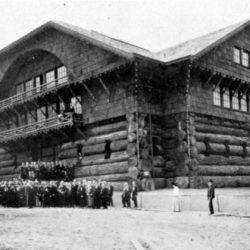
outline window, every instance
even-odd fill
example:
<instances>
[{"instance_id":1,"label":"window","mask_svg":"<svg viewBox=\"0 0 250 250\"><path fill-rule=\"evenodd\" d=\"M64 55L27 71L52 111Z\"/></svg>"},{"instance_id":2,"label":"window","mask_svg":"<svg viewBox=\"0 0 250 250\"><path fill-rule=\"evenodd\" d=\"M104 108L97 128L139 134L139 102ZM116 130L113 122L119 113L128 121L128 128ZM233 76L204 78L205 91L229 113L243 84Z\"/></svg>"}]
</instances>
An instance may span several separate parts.
<instances>
[{"instance_id":1,"label":"window","mask_svg":"<svg viewBox=\"0 0 250 250\"><path fill-rule=\"evenodd\" d=\"M218 85L213 91L213 101L214 105L219 106L221 106L221 99L220 88Z\"/></svg>"},{"instance_id":2,"label":"window","mask_svg":"<svg viewBox=\"0 0 250 250\"><path fill-rule=\"evenodd\" d=\"M36 122L36 118L35 120L36 115L35 110L30 110L28 114L27 112L27 123L30 124Z\"/></svg>"},{"instance_id":3,"label":"window","mask_svg":"<svg viewBox=\"0 0 250 250\"><path fill-rule=\"evenodd\" d=\"M79 103L76 97L72 97L71 100L71 108L73 108L75 113L80 114L82 114L82 107L81 103ZM81 97L78 97L78 99L81 99Z\"/></svg>"},{"instance_id":4,"label":"window","mask_svg":"<svg viewBox=\"0 0 250 250\"><path fill-rule=\"evenodd\" d=\"M249 67L249 53L248 52L243 50L242 53L242 65L246 67Z\"/></svg>"},{"instance_id":5,"label":"window","mask_svg":"<svg viewBox=\"0 0 250 250\"><path fill-rule=\"evenodd\" d=\"M228 108L230 108L230 93L229 89L226 89L223 94L223 107Z\"/></svg>"},{"instance_id":6,"label":"window","mask_svg":"<svg viewBox=\"0 0 250 250\"><path fill-rule=\"evenodd\" d=\"M232 109L237 110L239 110L239 96L237 91L232 97Z\"/></svg>"},{"instance_id":7,"label":"window","mask_svg":"<svg viewBox=\"0 0 250 250\"><path fill-rule=\"evenodd\" d=\"M35 80L36 92L40 92L41 90L42 81L42 77L41 76L37 76L36 78L35 76Z\"/></svg>"},{"instance_id":8,"label":"window","mask_svg":"<svg viewBox=\"0 0 250 250\"><path fill-rule=\"evenodd\" d=\"M238 48L234 47L234 62L240 64L241 62L241 50Z\"/></svg>"},{"instance_id":9,"label":"window","mask_svg":"<svg viewBox=\"0 0 250 250\"><path fill-rule=\"evenodd\" d=\"M40 121L45 121L46 119L46 115L45 117L46 111L46 107L42 107L38 109L37 110L37 119L38 123Z\"/></svg>"},{"instance_id":10,"label":"window","mask_svg":"<svg viewBox=\"0 0 250 250\"><path fill-rule=\"evenodd\" d=\"M27 123L26 117L26 113L21 113L20 118L20 126L26 125Z\"/></svg>"},{"instance_id":11,"label":"window","mask_svg":"<svg viewBox=\"0 0 250 250\"><path fill-rule=\"evenodd\" d=\"M241 109L242 111L247 112L247 94L243 94L241 100L240 98L240 103Z\"/></svg>"},{"instance_id":12,"label":"window","mask_svg":"<svg viewBox=\"0 0 250 250\"><path fill-rule=\"evenodd\" d=\"M48 106L48 117L50 118L56 116L57 114L55 110L57 109L56 104L56 103L53 104Z\"/></svg>"},{"instance_id":13,"label":"window","mask_svg":"<svg viewBox=\"0 0 250 250\"><path fill-rule=\"evenodd\" d=\"M45 76L46 78L47 87L48 89L51 88L55 86L55 71L53 70L48 72L47 72Z\"/></svg>"},{"instance_id":14,"label":"window","mask_svg":"<svg viewBox=\"0 0 250 250\"><path fill-rule=\"evenodd\" d=\"M33 89L33 80L28 80L30 81L25 82L25 88L27 92L27 96L33 95L32 94L31 90Z\"/></svg>"},{"instance_id":15,"label":"window","mask_svg":"<svg viewBox=\"0 0 250 250\"><path fill-rule=\"evenodd\" d=\"M66 67L64 66L62 66L57 69L57 74L58 84L61 84L65 82L66 80L67 82L67 74Z\"/></svg>"}]
</instances>

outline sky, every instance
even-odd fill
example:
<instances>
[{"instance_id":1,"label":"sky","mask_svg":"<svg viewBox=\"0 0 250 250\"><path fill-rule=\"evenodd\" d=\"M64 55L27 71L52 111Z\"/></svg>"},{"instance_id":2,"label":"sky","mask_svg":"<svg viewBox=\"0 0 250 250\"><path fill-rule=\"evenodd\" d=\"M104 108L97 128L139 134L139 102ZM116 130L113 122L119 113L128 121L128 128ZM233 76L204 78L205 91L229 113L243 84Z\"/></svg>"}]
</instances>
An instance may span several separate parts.
<instances>
[{"instance_id":1,"label":"sky","mask_svg":"<svg viewBox=\"0 0 250 250\"><path fill-rule=\"evenodd\" d=\"M50 20L58 20L82 27L82 28L95 30L102 33L131 43L153 51L158 51L182 42L235 23L250 19L250 0L0 0L0 8L1 12L0 19L0 49L26 34L41 25Z\"/></svg>"}]
</instances>

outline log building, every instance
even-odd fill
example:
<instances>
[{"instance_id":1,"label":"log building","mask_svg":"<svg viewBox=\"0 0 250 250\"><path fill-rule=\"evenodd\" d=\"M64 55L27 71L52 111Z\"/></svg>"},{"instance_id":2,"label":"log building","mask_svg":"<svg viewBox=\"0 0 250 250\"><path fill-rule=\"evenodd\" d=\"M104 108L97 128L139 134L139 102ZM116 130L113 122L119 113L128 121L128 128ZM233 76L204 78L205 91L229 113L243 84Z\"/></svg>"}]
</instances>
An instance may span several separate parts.
<instances>
[{"instance_id":1,"label":"log building","mask_svg":"<svg viewBox=\"0 0 250 250\"><path fill-rule=\"evenodd\" d=\"M250 22L243 22L189 41L171 48L155 53L96 32L82 29L65 23L50 21L0 51L0 180L7 180L19 175L19 165L23 162L40 160L51 161L58 159L65 159L76 163L75 178L99 178L112 182L118 189L126 181L145 175L140 181L160 189L166 186L174 179L183 187L204 187L210 178L214 180L217 186L250 186L250 89Z\"/></svg>"}]
</instances>

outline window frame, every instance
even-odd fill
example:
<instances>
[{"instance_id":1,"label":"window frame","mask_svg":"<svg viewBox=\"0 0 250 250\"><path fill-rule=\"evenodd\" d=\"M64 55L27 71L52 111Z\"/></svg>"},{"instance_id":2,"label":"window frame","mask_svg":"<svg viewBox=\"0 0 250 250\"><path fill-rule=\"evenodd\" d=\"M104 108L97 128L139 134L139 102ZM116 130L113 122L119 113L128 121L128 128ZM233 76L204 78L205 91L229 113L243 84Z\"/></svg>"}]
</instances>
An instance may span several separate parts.
<instances>
[{"instance_id":1,"label":"window frame","mask_svg":"<svg viewBox=\"0 0 250 250\"><path fill-rule=\"evenodd\" d=\"M234 46L233 51L233 59L234 63L239 64L237 65L242 65L242 52L241 48L240 48L236 46ZM236 57L236 56L235 52L238 51L239 52L239 56ZM234 59L239 58L239 62Z\"/></svg>"},{"instance_id":2,"label":"window frame","mask_svg":"<svg viewBox=\"0 0 250 250\"><path fill-rule=\"evenodd\" d=\"M221 94L222 98L221 103L223 108L230 109L232 108L231 96L231 92L229 88L225 88L227 89L223 92L224 91L220 91L222 92ZM225 96L228 96L228 100L227 102L229 105L229 107L226 107L225 104ZM225 94L228 92L228 95Z\"/></svg>"},{"instance_id":3,"label":"window frame","mask_svg":"<svg viewBox=\"0 0 250 250\"><path fill-rule=\"evenodd\" d=\"M60 85L64 83L64 82L68 80L68 76L67 69L65 65L62 65L56 68L56 74L57 84Z\"/></svg>"},{"instance_id":4,"label":"window frame","mask_svg":"<svg viewBox=\"0 0 250 250\"><path fill-rule=\"evenodd\" d=\"M213 89L213 105L218 106L216 107L221 107L222 105L222 100L223 102L222 98L222 94L221 87L219 86L215 86L214 84ZM216 99L217 101L220 103L216 103ZM218 99L217 97L218 97L220 98ZM216 96L214 95L218 95Z\"/></svg>"},{"instance_id":5,"label":"window frame","mask_svg":"<svg viewBox=\"0 0 250 250\"><path fill-rule=\"evenodd\" d=\"M43 78L45 78L44 81L46 83L47 89L54 88L56 85L56 79L57 81L56 72L56 68L53 68L53 69L46 71L44 74L45 77ZM54 79L52 81L48 81L47 78L47 74L51 74L49 73L53 73Z\"/></svg>"},{"instance_id":6,"label":"window frame","mask_svg":"<svg viewBox=\"0 0 250 250\"><path fill-rule=\"evenodd\" d=\"M241 56L242 60L241 58L241 63L243 67L249 68L250 66L250 55L249 51L248 51L244 49L242 49L241 52L242 55ZM244 63L244 55L245 53L248 57L248 63L246 66Z\"/></svg>"}]
</instances>

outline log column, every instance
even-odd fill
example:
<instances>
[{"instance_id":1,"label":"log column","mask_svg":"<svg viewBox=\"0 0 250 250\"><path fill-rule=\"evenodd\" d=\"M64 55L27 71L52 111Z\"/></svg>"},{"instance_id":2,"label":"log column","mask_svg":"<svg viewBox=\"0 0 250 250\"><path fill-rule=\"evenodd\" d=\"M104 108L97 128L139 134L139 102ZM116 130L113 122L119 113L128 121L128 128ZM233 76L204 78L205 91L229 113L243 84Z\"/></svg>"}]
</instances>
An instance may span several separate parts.
<instances>
[{"instance_id":1,"label":"log column","mask_svg":"<svg viewBox=\"0 0 250 250\"><path fill-rule=\"evenodd\" d=\"M129 169L128 170L129 176L131 179L132 180L136 180L138 176L139 172L138 156L139 156L138 151L137 132L138 129L137 128L136 119L134 114L127 114L126 119L127 117L127 139L128 137L127 153L129 158L128 159L128 165Z\"/></svg>"},{"instance_id":2,"label":"log column","mask_svg":"<svg viewBox=\"0 0 250 250\"><path fill-rule=\"evenodd\" d=\"M147 120L147 115L143 113L141 113L138 120L138 133L140 156L139 165L143 175L141 183L143 191L144 190L154 190L155 188L155 183L153 178L151 177L154 177L153 166L153 160L154 152L156 152L156 148L155 147L159 146L159 151L160 149L160 145L153 145L153 139L151 138L152 134L152 131L150 131L152 128L152 124L150 124L150 120L148 123Z\"/></svg>"}]
</instances>

